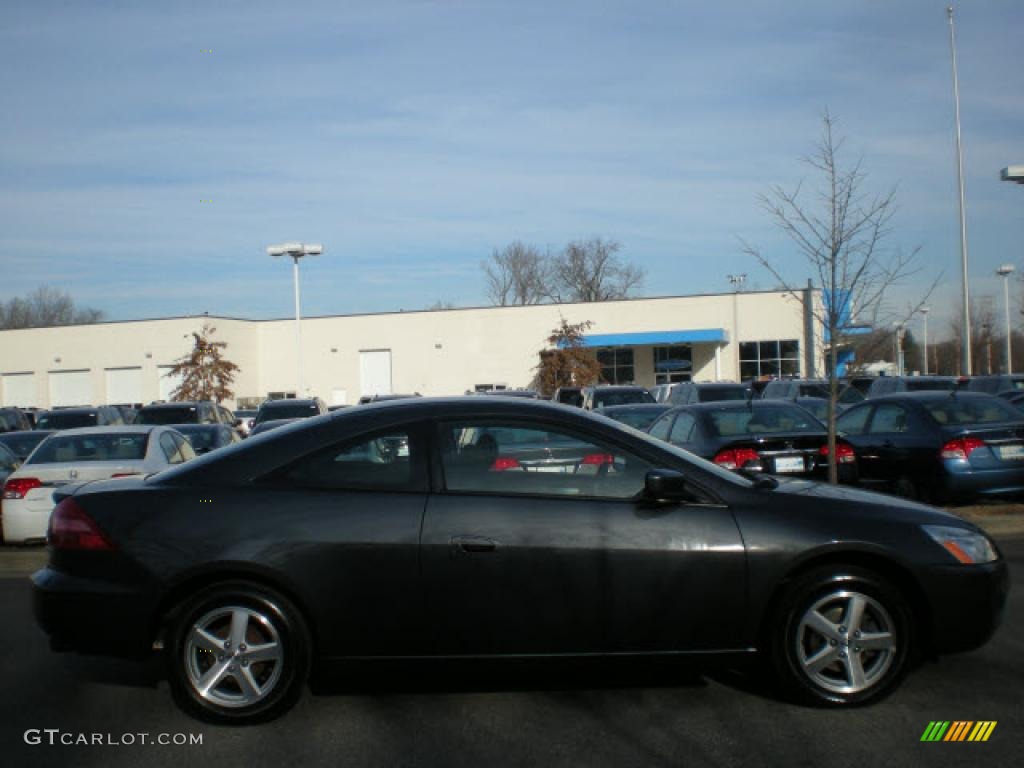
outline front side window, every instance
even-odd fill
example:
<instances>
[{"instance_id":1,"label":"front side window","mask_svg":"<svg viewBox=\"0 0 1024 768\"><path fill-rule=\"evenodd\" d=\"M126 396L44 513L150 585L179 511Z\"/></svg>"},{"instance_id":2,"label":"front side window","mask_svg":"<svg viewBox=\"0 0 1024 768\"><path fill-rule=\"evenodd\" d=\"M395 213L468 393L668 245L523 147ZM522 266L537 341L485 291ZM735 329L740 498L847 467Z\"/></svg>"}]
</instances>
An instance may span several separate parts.
<instances>
[{"instance_id":1,"label":"front side window","mask_svg":"<svg viewBox=\"0 0 1024 768\"><path fill-rule=\"evenodd\" d=\"M308 455L275 474L271 479L279 483L306 488L329 490L364 490L397 492L425 490L419 466L419 453L407 432L396 431L357 438Z\"/></svg>"},{"instance_id":2,"label":"front side window","mask_svg":"<svg viewBox=\"0 0 1024 768\"><path fill-rule=\"evenodd\" d=\"M644 489L646 473L651 467L648 463L621 449L557 428L526 423L450 423L441 427L442 461L447 491L520 495L575 496L592 498L627 499L635 497Z\"/></svg>"}]
</instances>

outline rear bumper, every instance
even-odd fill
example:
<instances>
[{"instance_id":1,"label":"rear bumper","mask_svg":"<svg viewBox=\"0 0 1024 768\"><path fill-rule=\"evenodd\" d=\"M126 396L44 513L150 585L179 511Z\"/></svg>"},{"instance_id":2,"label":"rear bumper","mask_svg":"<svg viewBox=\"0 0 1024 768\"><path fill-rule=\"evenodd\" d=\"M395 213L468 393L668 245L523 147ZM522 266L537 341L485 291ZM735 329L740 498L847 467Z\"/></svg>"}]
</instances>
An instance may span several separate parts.
<instances>
[{"instance_id":1,"label":"rear bumper","mask_svg":"<svg viewBox=\"0 0 1024 768\"><path fill-rule=\"evenodd\" d=\"M952 653L972 650L986 643L1002 622L1010 586L1009 569L1004 559L992 563L972 566L954 565L933 566L923 569L922 585L931 608L931 646L936 653Z\"/></svg>"},{"instance_id":2,"label":"rear bumper","mask_svg":"<svg viewBox=\"0 0 1024 768\"><path fill-rule=\"evenodd\" d=\"M945 487L951 493L965 495L1000 495L1024 492L1024 467L1017 467L982 469L973 468L961 461L945 461Z\"/></svg>"},{"instance_id":3,"label":"rear bumper","mask_svg":"<svg viewBox=\"0 0 1024 768\"><path fill-rule=\"evenodd\" d=\"M153 638L153 613L156 603L155 597L143 591L101 581L70 576L50 566L33 574L33 610L36 621L49 637L51 648L56 651L76 651L90 654L129 657L143 656L151 650Z\"/></svg>"},{"instance_id":4,"label":"rear bumper","mask_svg":"<svg viewBox=\"0 0 1024 768\"><path fill-rule=\"evenodd\" d=\"M0 504L0 514L2 514L2 524L3 542L13 544L45 540L50 516L53 507L52 503L47 506L40 506L38 502L32 503L24 499L5 499Z\"/></svg>"}]
</instances>

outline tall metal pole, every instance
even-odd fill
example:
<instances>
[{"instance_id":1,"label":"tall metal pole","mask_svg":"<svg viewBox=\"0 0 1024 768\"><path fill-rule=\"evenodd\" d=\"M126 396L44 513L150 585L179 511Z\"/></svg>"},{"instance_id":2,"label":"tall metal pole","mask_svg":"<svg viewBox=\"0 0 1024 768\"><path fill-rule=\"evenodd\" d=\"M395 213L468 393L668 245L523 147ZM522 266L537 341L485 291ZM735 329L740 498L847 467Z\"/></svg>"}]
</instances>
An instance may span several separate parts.
<instances>
[{"instance_id":1,"label":"tall metal pole","mask_svg":"<svg viewBox=\"0 0 1024 768\"><path fill-rule=\"evenodd\" d=\"M746 273L734 275L731 274L727 276L734 289L733 306L733 327L732 329L735 354L734 360L736 381L738 382L742 381L741 370L741 357L739 349L738 306L738 295L746 279Z\"/></svg>"},{"instance_id":2,"label":"tall metal pole","mask_svg":"<svg viewBox=\"0 0 1024 768\"><path fill-rule=\"evenodd\" d=\"M998 271L1003 278L1004 286L1004 298L1006 342L1005 345L1005 356L1006 374L1012 374L1012 362L1011 339L1012 334L1010 306L1009 299L1009 276L1013 270L1011 265L1002 266Z\"/></svg>"},{"instance_id":3,"label":"tall metal pole","mask_svg":"<svg viewBox=\"0 0 1024 768\"><path fill-rule=\"evenodd\" d=\"M296 360L297 370L297 384L296 397L301 399L304 395L303 380L301 334L300 298L299 275L299 261L300 255L293 254L293 270L295 313Z\"/></svg>"},{"instance_id":4,"label":"tall metal pole","mask_svg":"<svg viewBox=\"0 0 1024 768\"><path fill-rule=\"evenodd\" d=\"M964 189L959 97L954 20L954 9L949 5L947 12L949 20L955 114L958 186L959 194L960 236L962 271L962 312L961 353L961 375L971 375L972 371L971 349L970 340L971 336L968 282L968 255L965 210L965 193Z\"/></svg>"},{"instance_id":5,"label":"tall metal pole","mask_svg":"<svg viewBox=\"0 0 1024 768\"><path fill-rule=\"evenodd\" d=\"M920 310L923 316L923 356L922 375L928 375L928 317L929 307L922 307Z\"/></svg>"}]
</instances>

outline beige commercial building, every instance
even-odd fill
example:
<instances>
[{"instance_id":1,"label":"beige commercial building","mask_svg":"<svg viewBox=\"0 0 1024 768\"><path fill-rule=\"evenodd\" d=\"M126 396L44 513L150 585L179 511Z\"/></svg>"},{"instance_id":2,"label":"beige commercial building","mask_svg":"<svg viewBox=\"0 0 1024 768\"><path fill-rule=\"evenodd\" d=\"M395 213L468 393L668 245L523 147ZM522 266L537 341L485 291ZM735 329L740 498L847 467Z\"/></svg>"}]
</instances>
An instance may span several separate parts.
<instances>
[{"instance_id":1,"label":"beige commercial building","mask_svg":"<svg viewBox=\"0 0 1024 768\"><path fill-rule=\"evenodd\" d=\"M820 302L820 294L808 291L796 297L781 290L637 299L597 303L475 308L312 317L301 320L303 396L318 395L330 404L352 404L363 395L418 392L427 395L443 395L493 387L528 387L545 341L562 317L573 323L591 321L585 343L595 348L609 382L651 385L690 378L701 381L779 374L810 374L821 369L821 344L813 342L813 329L806 307L809 301ZM240 367L234 386L237 401L295 395L298 381L294 319L258 320L197 316L0 332L0 404L46 408L69 405L148 402L168 399L176 382L166 375L172 363L192 349L192 333L208 322L217 328L215 338L227 342L226 357Z\"/></svg>"}]
</instances>

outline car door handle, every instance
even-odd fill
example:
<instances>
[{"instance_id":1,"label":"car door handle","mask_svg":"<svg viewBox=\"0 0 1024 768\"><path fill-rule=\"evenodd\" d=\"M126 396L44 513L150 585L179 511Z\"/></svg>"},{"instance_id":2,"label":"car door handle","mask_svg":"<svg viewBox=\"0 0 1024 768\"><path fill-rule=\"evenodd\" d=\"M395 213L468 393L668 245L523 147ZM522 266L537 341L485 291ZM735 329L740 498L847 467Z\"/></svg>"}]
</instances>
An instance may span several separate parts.
<instances>
[{"instance_id":1,"label":"car door handle","mask_svg":"<svg viewBox=\"0 0 1024 768\"><path fill-rule=\"evenodd\" d=\"M457 553L465 553L472 554L494 552L497 547L497 543L493 540L485 537L471 536L454 536L450 541L452 550Z\"/></svg>"}]
</instances>

